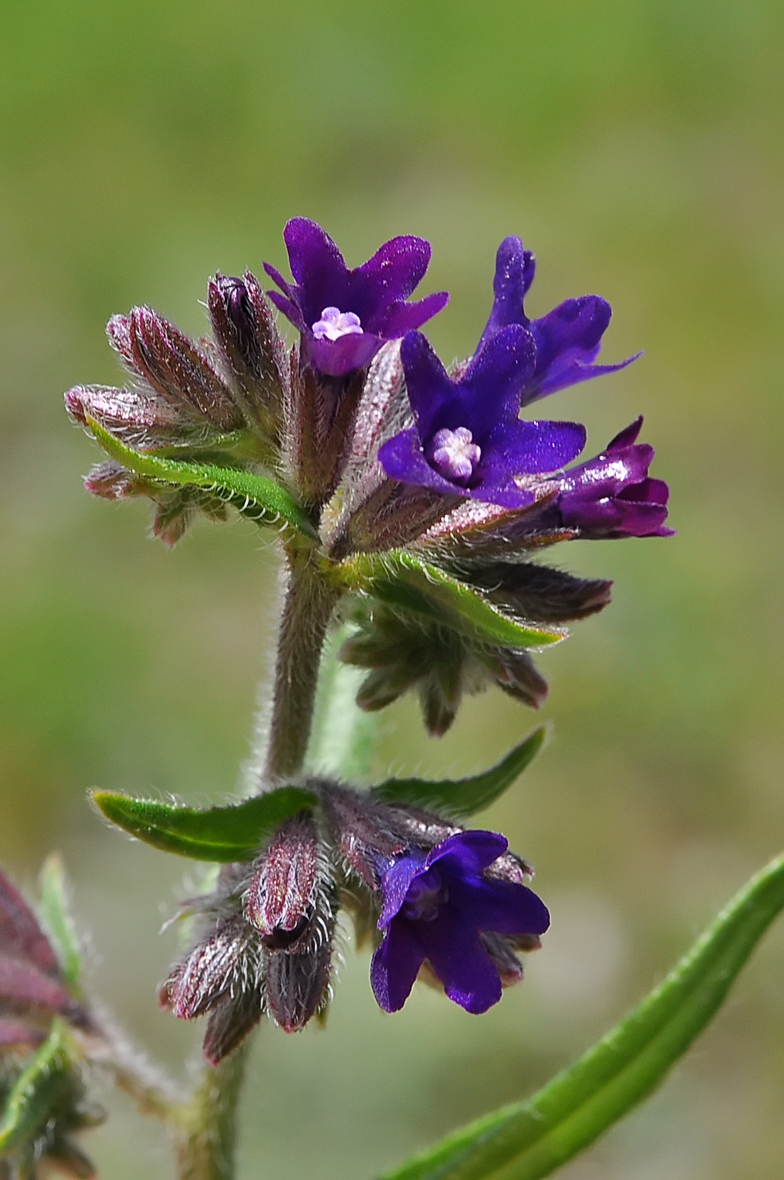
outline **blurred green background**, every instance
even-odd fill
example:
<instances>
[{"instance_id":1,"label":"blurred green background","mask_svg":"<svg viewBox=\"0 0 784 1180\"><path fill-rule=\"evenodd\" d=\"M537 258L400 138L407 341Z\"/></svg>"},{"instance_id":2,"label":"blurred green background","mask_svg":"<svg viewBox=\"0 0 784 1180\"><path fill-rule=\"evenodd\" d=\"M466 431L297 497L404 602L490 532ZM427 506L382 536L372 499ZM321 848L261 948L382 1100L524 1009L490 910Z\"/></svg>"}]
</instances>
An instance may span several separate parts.
<instances>
[{"instance_id":1,"label":"blurred green background","mask_svg":"<svg viewBox=\"0 0 784 1180\"><path fill-rule=\"evenodd\" d=\"M480 1020L422 989L395 1018L378 1012L367 984L368 958L347 949L328 1029L290 1038L268 1026L257 1041L245 1104L241 1176L367 1178L464 1120L531 1090L597 1036L651 986L734 889L784 843L783 409L784 6L771 0L489 0L377 0L372 5L251 0L5 0L0 17L0 791L0 859L28 887L50 847L64 852L89 945L93 983L131 1029L180 1070L196 1032L157 1012L154 995L175 943L156 931L183 891L189 867L107 831L84 802L91 785L216 800L237 787L273 626L276 556L252 525L200 526L174 553L148 538L145 504L111 505L88 498L80 484L97 451L64 417L60 392L76 382L116 382L119 370L102 334L108 315L144 301L199 334L207 275L285 261L280 229L294 213L318 218L356 266L389 236L408 231L431 239L435 256L423 290L451 289L453 302L429 333L445 358L470 352L488 313L494 249L505 234L521 233L540 261L530 307L539 315L564 297L598 291L616 308L603 356L612 361L644 347L647 355L628 371L561 394L549 412L586 421L593 453L641 410L658 455L653 474L671 481L676 539L562 547L557 558L572 570L616 577L615 604L540 661L553 686L545 715L557 719L557 740L488 818L532 861L555 920L544 951L530 961L527 982ZM784 931L770 935L718 1020L655 1098L561 1175L570 1180L780 1180L784 1158ZM411 702L388 711L378 768L463 773L494 761L534 720L495 692L470 702L447 739L428 742ZM104 1178L161 1180L173 1173L167 1144L118 1099L112 1121L90 1141Z\"/></svg>"}]
</instances>

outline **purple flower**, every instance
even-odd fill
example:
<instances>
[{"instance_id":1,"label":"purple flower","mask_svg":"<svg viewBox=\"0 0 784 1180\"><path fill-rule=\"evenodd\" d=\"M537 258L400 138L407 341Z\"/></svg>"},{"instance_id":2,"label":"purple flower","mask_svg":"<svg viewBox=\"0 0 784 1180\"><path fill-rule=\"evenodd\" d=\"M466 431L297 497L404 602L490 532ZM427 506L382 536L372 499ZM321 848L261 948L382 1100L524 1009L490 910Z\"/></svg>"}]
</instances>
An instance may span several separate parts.
<instances>
[{"instance_id":1,"label":"purple flower","mask_svg":"<svg viewBox=\"0 0 784 1180\"><path fill-rule=\"evenodd\" d=\"M578 531L580 536L590 539L673 535L673 530L665 526L669 488L663 480L648 478L648 470L655 454L651 445L635 443L644 420L641 416L619 433L597 457L564 473L557 481L560 491L554 504L545 513L557 514L556 526Z\"/></svg>"},{"instance_id":2,"label":"purple flower","mask_svg":"<svg viewBox=\"0 0 784 1180\"><path fill-rule=\"evenodd\" d=\"M532 335L520 325L511 325L496 332L478 350L459 380L452 380L422 334L413 331L403 338L401 353L410 404L417 424L394 436L379 449L378 457L387 475L400 482L422 486L446 494L455 494L510 508L522 508L532 503L535 495L518 487L514 477L557 471L581 452L585 442L585 428L573 423L519 421L520 391L534 375L536 351Z\"/></svg>"},{"instance_id":3,"label":"purple flower","mask_svg":"<svg viewBox=\"0 0 784 1180\"><path fill-rule=\"evenodd\" d=\"M425 274L432 253L428 241L412 236L400 236L385 243L367 263L350 271L337 246L321 227L307 218L293 218L283 230L294 282L289 284L275 268L265 262L264 268L283 293L269 292L270 299L302 334L302 360L331 377L341 377L366 366L386 340L402 337L406 332L419 327L447 305L448 293L433 293L415 304L406 301Z\"/></svg>"},{"instance_id":4,"label":"purple flower","mask_svg":"<svg viewBox=\"0 0 784 1180\"><path fill-rule=\"evenodd\" d=\"M542 934L549 927L549 913L537 895L523 885L485 873L507 850L507 841L499 834L478 830L452 834L428 853L416 848L389 862L382 879L383 909L377 926L383 931L383 940L373 956L370 980L378 1003L388 1013L402 1008L425 961L444 986L447 996L466 1010L476 1014L484 1012L501 998L502 984L499 972L481 937L481 931L517 938Z\"/></svg>"},{"instance_id":5,"label":"purple flower","mask_svg":"<svg viewBox=\"0 0 784 1180\"><path fill-rule=\"evenodd\" d=\"M522 392L521 406L571 385L623 368L637 358L638 354L614 365L593 365L601 347L601 339L608 326L612 314L610 305L597 295L566 300L540 319L528 320L524 310L524 298L534 278L535 268L534 254L524 249L521 238L510 236L502 242L497 252L493 308L480 342L480 347L510 325L517 324L529 330L536 344L536 365Z\"/></svg>"}]
</instances>

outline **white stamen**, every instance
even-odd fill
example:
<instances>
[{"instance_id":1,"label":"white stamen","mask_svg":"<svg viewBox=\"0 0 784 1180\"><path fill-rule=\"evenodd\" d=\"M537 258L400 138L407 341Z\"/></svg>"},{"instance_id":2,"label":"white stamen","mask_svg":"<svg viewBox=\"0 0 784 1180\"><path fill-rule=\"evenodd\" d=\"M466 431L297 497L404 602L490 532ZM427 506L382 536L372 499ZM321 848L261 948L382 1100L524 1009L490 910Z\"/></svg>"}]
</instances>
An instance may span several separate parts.
<instances>
[{"instance_id":1,"label":"white stamen","mask_svg":"<svg viewBox=\"0 0 784 1180\"><path fill-rule=\"evenodd\" d=\"M312 325L313 334L316 339L334 341L346 335L353 334L361 334L363 330L361 324L360 319L354 312L341 312L339 308L330 306L323 309L320 320Z\"/></svg>"},{"instance_id":2,"label":"white stamen","mask_svg":"<svg viewBox=\"0 0 784 1180\"><path fill-rule=\"evenodd\" d=\"M463 481L470 479L481 458L481 448L474 443L471 431L464 427L460 427L453 431L444 427L435 434L432 441L432 460L442 475L450 479Z\"/></svg>"}]
</instances>

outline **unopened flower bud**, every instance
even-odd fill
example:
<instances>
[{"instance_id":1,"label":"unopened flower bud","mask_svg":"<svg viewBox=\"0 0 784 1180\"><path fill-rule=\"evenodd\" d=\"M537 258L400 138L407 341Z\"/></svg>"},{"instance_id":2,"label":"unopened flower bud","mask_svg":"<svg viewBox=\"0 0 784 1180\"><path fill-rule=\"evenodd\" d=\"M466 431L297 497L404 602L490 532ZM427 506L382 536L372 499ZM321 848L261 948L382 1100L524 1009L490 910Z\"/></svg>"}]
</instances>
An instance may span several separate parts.
<instances>
[{"instance_id":1,"label":"unopened flower bud","mask_svg":"<svg viewBox=\"0 0 784 1180\"><path fill-rule=\"evenodd\" d=\"M208 286L208 306L215 339L221 356L226 377L248 419L249 425L268 439L276 440L282 428L284 390L288 383L288 360L285 347L276 327L272 310L255 276L247 270L241 279L218 273Z\"/></svg>"},{"instance_id":2,"label":"unopened flower bud","mask_svg":"<svg viewBox=\"0 0 784 1180\"><path fill-rule=\"evenodd\" d=\"M175 407L193 407L213 428L222 433L229 433L244 426L243 418L229 391L195 346L171 324L147 306L133 308L128 317L116 316L110 321L108 330L111 339L132 371L159 396Z\"/></svg>"},{"instance_id":3,"label":"unopened flower bud","mask_svg":"<svg viewBox=\"0 0 784 1180\"><path fill-rule=\"evenodd\" d=\"M245 915L258 932L266 950L265 961L267 1000L270 1014L286 1032L300 1030L322 1006L327 995L332 959L332 946L337 910L336 892L329 860L311 813L303 811L285 823L256 863L254 875L245 898Z\"/></svg>"}]
</instances>

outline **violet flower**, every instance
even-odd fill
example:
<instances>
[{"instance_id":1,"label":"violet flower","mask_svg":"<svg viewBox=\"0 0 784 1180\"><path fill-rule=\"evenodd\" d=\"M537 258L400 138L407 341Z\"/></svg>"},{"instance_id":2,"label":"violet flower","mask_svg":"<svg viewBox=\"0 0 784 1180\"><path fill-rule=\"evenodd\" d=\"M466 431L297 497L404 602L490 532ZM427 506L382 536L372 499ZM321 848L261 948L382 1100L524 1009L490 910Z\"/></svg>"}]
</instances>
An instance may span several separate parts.
<instances>
[{"instance_id":1,"label":"violet flower","mask_svg":"<svg viewBox=\"0 0 784 1180\"><path fill-rule=\"evenodd\" d=\"M549 927L549 912L535 893L520 884L484 873L508 849L505 837L491 832L477 830L453 834L427 853L415 848L388 864L382 880L383 908L378 924L384 938L373 956L370 979L378 1004L389 1013L402 1008L425 960L443 985L447 996L467 1011L479 1015L501 999L502 985L499 971L480 937L480 931L515 937L538 936Z\"/></svg>"},{"instance_id":2,"label":"violet flower","mask_svg":"<svg viewBox=\"0 0 784 1180\"><path fill-rule=\"evenodd\" d=\"M449 297L446 292L434 293L415 303L405 302L424 276L432 252L428 242L415 236L401 236L388 241L363 265L350 271L335 243L317 223L305 218L293 218L285 225L284 236L294 282L289 284L275 268L265 262L264 268L283 293L269 291L269 298L302 334L302 361L329 376L341 377L367 366L386 340L395 339L420 326L445 307Z\"/></svg>"},{"instance_id":3,"label":"violet flower","mask_svg":"<svg viewBox=\"0 0 784 1180\"><path fill-rule=\"evenodd\" d=\"M517 324L529 330L536 344L536 365L522 392L521 406L564 388L600 375L620 370L637 358L638 354L614 365L597 365L593 363L601 348L601 339L609 324L612 312L609 304L599 296L591 295L564 301L540 319L529 320L524 311L524 298L534 278L535 256L525 249L519 237L509 236L500 244L497 254L494 284L494 301L491 314L480 341L480 347L510 325Z\"/></svg>"},{"instance_id":4,"label":"violet flower","mask_svg":"<svg viewBox=\"0 0 784 1180\"><path fill-rule=\"evenodd\" d=\"M563 473L557 480L559 492L555 502L544 509L544 514L554 526L577 531L581 537L592 539L672 535L675 531L665 526L669 488L665 481L648 477L648 470L654 456L654 450L650 445L636 443L643 421L641 416L612 439L602 453L589 461Z\"/></svg>"},{"instance_id":5,"label":"violet flower","mask_svg":"<svg viewBox=\"0 0 784 1180\"><path fill-rule=\"evenodd\" d=\"M530 333L520 325L511 325L496 332L478 350L459 380L452 380L422 334L413 331L403 338L401 353L409 400L416 424L394 436L379 449L378 456L386 475L401 482L421 486L446 494L456 494L509 508L524 508L533 502L535 494L518 486L514 477L554 472L576 457L584 447L586 430L576 423L519 421L520 390L532 379L536 362L535 344Z\"/></svg>"}]
</instances>

